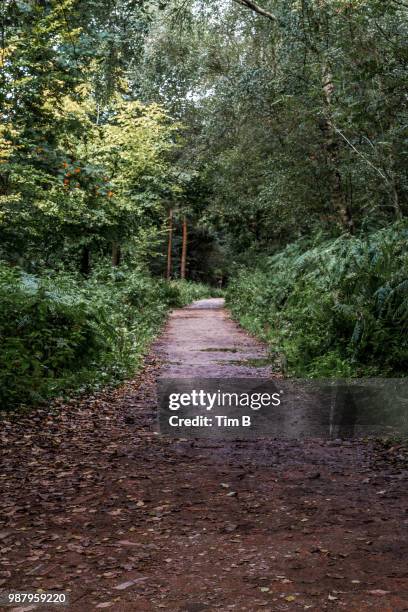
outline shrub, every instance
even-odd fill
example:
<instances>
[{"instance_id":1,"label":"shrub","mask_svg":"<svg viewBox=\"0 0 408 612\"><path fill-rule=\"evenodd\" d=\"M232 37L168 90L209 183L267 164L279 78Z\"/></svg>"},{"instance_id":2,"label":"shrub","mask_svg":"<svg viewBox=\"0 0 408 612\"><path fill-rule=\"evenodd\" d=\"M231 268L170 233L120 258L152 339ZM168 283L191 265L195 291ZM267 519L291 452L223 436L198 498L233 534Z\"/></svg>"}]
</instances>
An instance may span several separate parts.
<instances>
[{"instance_id":1,"label":"shrub","mask_svg":"<svg viewBox=\"0 0 408 612\"><path fill-rule=\"evenodd\" d=\"M209 295L209 289L203 285L184 282L170 283L152 278L142 270L128 271L102 267L88 281L66 274L36 276L24 274L21 270L0 264L0 298L2 306L0 313L0 404L3 409L13 408L23 403L28 404L43 401L60 394L82 391L118 381L132 374L140 364L148 345L160 328L169 308L181 306L200 297Z\"/></svg>"},{"instance_id":2,"label":"shrub","mask_svg":"<svg viewBox=\"0 0 408 612\"><path fill-rule=\"evenodd\" d=\"M406 248L408 232L407 223L400 223L364 237L342 237L321 243L312 247L301 241L291 245L278 254L264 259L255 270L242 269L229 286L227 298L234 315L243 325L269 343L272 350L281 353L290 373L302 376L318 376L401 375L406 373L408 366L408 253Z\"/></svg>"},{"instance_id":3,"label":"shrub","mask_svg":"<svg viewBox=\"0 0 408 612\"><path fill-rule=\"evenodd\" d=\"M17 270L11 271L4 267L0 268L0 298L2 306L0 313L0 400L3 408L22 402L36 401L57 391L66 374L74 369L79 370L99 359L102 353L108 349L107 340L104 336L101 315L91 302L79 294L76 299L60 292L49 290L34 277L22 276Z\"/></svg>"}]
</instances>

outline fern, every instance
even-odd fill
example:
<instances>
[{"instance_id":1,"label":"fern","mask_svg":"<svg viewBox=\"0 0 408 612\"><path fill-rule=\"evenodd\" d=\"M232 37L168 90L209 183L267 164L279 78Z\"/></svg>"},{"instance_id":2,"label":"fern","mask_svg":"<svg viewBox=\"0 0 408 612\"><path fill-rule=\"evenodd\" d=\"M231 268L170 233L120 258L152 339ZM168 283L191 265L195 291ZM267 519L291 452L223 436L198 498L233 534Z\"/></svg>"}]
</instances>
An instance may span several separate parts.
<instances>
[{"instance_id":1,"label":"fern","mask_svg":"<svg viewBox=\"0 0 408 612\"><path fill-rule=\"evenodd\" d=\"M259 334L279 352L285 354L289 371L298 375L327 375L332 363L334 376L341 372L356 375L371 374L398 375L406 373L408 366L408 344L403 338L408 326L408 256L406 247L408 231L407 222L401 222L363 237L342 237L317 244L309 249L303 240L290 245L280 252L262 262L256 270L242 270L230 284L227 297L234 315L252 331Z\"/></svg>"}]
</instances>

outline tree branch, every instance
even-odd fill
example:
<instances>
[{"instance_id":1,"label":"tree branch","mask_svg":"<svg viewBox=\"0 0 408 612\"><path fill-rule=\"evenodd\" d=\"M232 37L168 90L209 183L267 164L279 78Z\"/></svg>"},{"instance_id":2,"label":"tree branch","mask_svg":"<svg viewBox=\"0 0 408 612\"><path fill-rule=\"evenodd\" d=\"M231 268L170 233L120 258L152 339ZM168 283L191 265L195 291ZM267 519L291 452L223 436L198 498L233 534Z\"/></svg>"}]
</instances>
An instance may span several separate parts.
<instances>
[{"instance_id":1,"label":"tree branch","mask_svg":"<svg viewBox=\"0 0 408 612\"><path fill-rule=\"evenodd\" d=\"M234 0L236 3L246 7L263 17L265 17L272 21L276 22L277 20L276 16L274 15L270 12L261 7L251 0Z\"/></svg>"},{"instance_id":2,"label":"tree branch","mask_svg":"<svg viewBox=\"0 0 408 612\"><path fill-rule=\"evenodd\" d=\"M384 172L377 167L362 153L352 144L342 132L340 129L338 129L334 124L333 126L334 130L341 136L352 149L355 153L356 153L373 169L388 183L389 183L389 179L388 178L384 173Z\"/></svg>"}]
</instances>

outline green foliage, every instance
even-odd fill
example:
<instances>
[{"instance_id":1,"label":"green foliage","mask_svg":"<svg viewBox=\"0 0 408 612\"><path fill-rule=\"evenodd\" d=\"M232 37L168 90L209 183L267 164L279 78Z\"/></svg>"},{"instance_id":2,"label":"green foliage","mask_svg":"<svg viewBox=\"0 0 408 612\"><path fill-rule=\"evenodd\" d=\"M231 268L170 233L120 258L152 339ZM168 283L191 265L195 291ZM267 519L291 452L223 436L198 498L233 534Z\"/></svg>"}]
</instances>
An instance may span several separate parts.
<instances>
[{"instance_id":1,"label":"green foliage","mask_svg":"<svg viewBox=\"0 0 408 612\"><path fill-rule=\"evenodd\" d=\"M0 269L1 399L7 405L36 401L72 389L119 379L133 370L168 309L208 296L207 286L155 280L145 270L163 275L168 242L168 218L172 215L172 274L179 275L181 222L188 220L188 278L218 283L228 277L231 266L257 259L254 270L242 270L230 285L229 298L235 315L250 329L269 341L292 372L313 376L403 373L408 365L405 336L408 313L404 222L389 226L408 215L407 13L404 3L375 0L265 0L260 4L277 16L271 21L237 1L129 0L7 0L0 6L3 29L0 57L0 258L7 263ZM340 236L354 227L359 237Z\"/></svg>"},{"instance_id":2,"label":"green foliage","mask_svg":"<svg viewBox=\"0 0 408 612\"><path fill-rule=\"evenodd\" d=\"M163 281L155 281L144 272L113 272L105 268L98 271L88 281L64 274L39 277L25 274L18 270L0 266L0 297L2 305L0 317L0 406L5 409L24 403L38 402L57 395L116 382L133 373L139 365L148 345L164 321L168 309L182 302L179 289Z\"/></svg>"},{"instance_id":3,"label":"green foliage","mask_svg":"<svg viewBox=\"0 0 408 612\"><path fill-rule=\"evenodd\" d=\"M373 0L266 0L257 4L275 13L276 21L266 19L238 2L219 3L215 0L175 1L168 3L168 12L179 10L178 19L159 17L146 47L143 74L138 77L147 99L160 99L167 108L177 113L187 128L183 163L197 167L208 192L204 222L216 228L235 257L250 247L272 253L280 246L323 228L331 236L339 235L346 225L339 211L339 202L351 212L356 230L381 227L408 213L407 137L408 113L406 93L408 80L406 40L408 29L407 10L404 2L383 2Z\"/></svg>"},{"instance_id":4,"label":"green foliage","mask_svg":"<svg viewBox=\"0 0 408 612\"><path fill-rule=\"evenodd\" d=\"M194 301L212 297L222 297L223 293L220 289L216 289L205 284L201 283L182 280L179 280L170 282L170 286L173 291L177 292L178 297L174 304L176 306L182 307L190 304Z\"/></svg>"},{"instance_id":5,"label":"green foliage","mask_svg":"<svg viewBox=\"0 0 408 612\"><path fill-rule=\"evenodd\" d=\"M0 57L1 78L0 89L0 110L2 118L0 129L0 258L36 271L43 266L54 267L57 261L73 268L77 266L84 248L94 251L109 250L112 243L129 246L128 254L146 233L160 235L166 214L165 199L169 200L177 186L168 164L168 155L175 146L177 126L157 104L141 104L134 96L124 70L128 61L135 61L149 21L150 2L108 2L98 8L93 0L43 0L25 0L20 2L6 1L0 10L4 27ZM126 28L140 35L140 40L128 38ZM134 54L133 58L123 56L125 50Z\"/></svg>"},{"instance_id":6,"label":"green foliage","mask_svg":"<svg viewBox=\"0 0 408 612\"><path fill-rule=\"evenodd\" d=\"M95 104L88 96L79 103L69 97L63 97L60 108L50 112L61 129L52 146L43 139L22 145L19 136L0 139L0 152L3 156L0 172L6 186L0 198L0 232L3 258L26 261L30 258L49 262L51 257L68 258L70 254L76 256L83 246L109 245L112 241L123 243L131 241L135 242L146 233L159 232L166 214L162 201L162 192L172 190L165 153L174 145L171 135L175 128L156 105L146 107L136 102L125 101L119 96L105 109L109 116L102 125L95 125Z\"/></svg>"},{"instance_id":7,"label":"green foliage","mask_svg":"<svg viewBox=\"0 0 408 612\"><path fill-rule=\"evenodd\" d=\"M0 57L1 76L0 105L2 120L0 131L0 257L6 262L0 266L0 298L3 306L0 316L0 402L6 407L45 400L55 395L119 380L135 370L145 349L163 321L168 308L181 306L207 293L207 288L153 279L147 271L147 262L160 273L163 269L168 207L183 207L183 214L189 213L187 200L191 199L190 174L170 166L170 156L177 154L179 126L157 102L140 103L129 67L136 64L154 15L166 4L148 0L132 3L122 0L98 3L93 0L6 1L0 10L4 27Z\"/></svg>"},{"instance_id":8,"label":"green foliage","mask_svg":"<svg viewBox=\"0 0 408 612\"><path fill-rule=\"evenodd\" d=\"M272 257L267 258L255 269L242 269L228 287L228 301L235 317L246 327L269 343L273 351L281 354L284 367L292 374L311 377L378 375L403 375L408 367L408 257L406 246L408 235L408 225L402 222L360 238L344 237L322 242L314 246L304 241L296 242Z\"/></svg>"}]
</instances>

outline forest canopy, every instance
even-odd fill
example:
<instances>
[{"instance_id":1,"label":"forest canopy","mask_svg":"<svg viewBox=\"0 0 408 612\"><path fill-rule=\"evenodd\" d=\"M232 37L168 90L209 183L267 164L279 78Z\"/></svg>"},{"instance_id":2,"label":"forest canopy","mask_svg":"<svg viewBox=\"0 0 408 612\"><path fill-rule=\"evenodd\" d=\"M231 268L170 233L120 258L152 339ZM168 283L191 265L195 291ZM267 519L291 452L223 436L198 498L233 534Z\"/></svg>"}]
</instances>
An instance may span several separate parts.
<instances>
[{"instance_id":1,"label":"forest canopy","mask_svg":"<svg viewBox=\"0 0 408 612\"><path fill-rule=\"evenodd\" d=\"M268 251L315 230L331 235L377 228L403 216L406 208L407 70L407 33L406 6L400 1L353 0L264 1L263 6L247 1L133 1L129 0L42 2L6 0L2 10L1 228L4 257L26 260L31 248L41 260L78 257L83 247L104 251L109 242L140 244L140 232L160 232L170 207L187 214L195 230L239 253L251 247Z\"/></svg>"}]
</instances>

